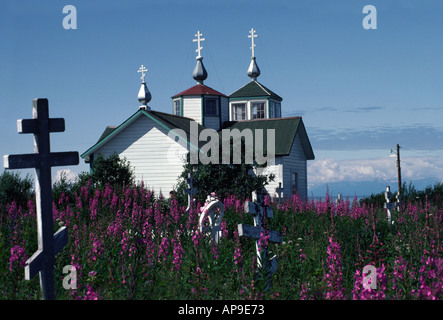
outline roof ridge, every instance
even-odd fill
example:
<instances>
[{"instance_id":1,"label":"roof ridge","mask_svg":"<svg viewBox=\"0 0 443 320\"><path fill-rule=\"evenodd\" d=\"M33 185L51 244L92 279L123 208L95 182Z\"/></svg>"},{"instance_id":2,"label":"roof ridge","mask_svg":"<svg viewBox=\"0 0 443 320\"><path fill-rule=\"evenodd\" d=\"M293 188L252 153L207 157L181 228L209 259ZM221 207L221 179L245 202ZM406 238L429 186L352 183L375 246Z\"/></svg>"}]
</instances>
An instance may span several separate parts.
<instances>
[{"instance_id":1,"label":"roof ridge","mask_svg":"<svg viewBox=\"0 0 443 320\"><path fill-rule=\"evenodd\" d=\"M249 82L248 82L245 84L240 88L236 90L227 96L230 96L238 91L239 91L245 87L245 86L249 85L252 81L252 80Z\"/></svg>"},{"instance_id":2,"label":"roof ridge","mask_svg":"<svg viewBox=\"0 0 443 320\"><path fill-rule=\"evenodd\" d=\"M270 91L270 90L266 88L266 87L256 80L252 80L255 81L268 95L272 95L272 93L268 91Z\"/></svg>"}]
</instances>

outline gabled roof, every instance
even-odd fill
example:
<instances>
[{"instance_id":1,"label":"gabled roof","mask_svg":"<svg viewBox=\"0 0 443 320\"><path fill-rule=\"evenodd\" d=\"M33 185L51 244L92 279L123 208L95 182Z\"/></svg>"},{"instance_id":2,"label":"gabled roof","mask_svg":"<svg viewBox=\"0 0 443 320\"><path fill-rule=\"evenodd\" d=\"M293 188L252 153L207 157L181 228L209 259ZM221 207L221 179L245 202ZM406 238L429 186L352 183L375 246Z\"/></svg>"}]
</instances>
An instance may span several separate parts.
<instances>
[{"instance_id":1,"label":"gabled roof","mask_svg":"<svg viewBox=\"0 0 443 320\"><path fill-rule=\"evenodd\" d=\"M307 160L313 160L315 157L309 140L301 117L288 117L286 118L279 118L255 120L233 121L224 122L222 129L237 129L241 131L245 129L251 129L254 136L255 129L263 129L263 143L265 144L267 140L267 129L275 129L275 156L282 156L289 155L295 138L297 134L299 135Z\"/></svg>"},{"instance_id":2,"label":"gabled roof","mask_svg":"<svg viewBox=\"0 0 443 320\"><path fill-rule=\"evenodd\" d=\"M205 85L201 84L198 84L188 89L173 96L172 98L175 98L180 96L193 95L216 95L220 96L227 97L227 96Z\"/></svg>"},{"instance_id":3,"label":"gabled roof","mask_svg":"<svg viewBox=\"0 0 443 320\"><path fill-rule=\"evenodd\" d=\"M230 95L229 94L229 98L240 98L263 97L270 97L270 98L275 100L282 101L283 99L279 96L263 85L257 81L255 80L251 80L251 81Z\"/></svg>"},{"instance_id":4,"label":"gabled roof","mask_svg":"<svg viewBox=\"0 0 443 320\"><path fill-rule=\"evenodd\" d=\"M181 129L185 132L184 137L180 130L177 130L176 133L189 144L192 146L190 142L191 133L190 126L191 122L197 125L199 136L201 131L205 128L192 119L156 111L147 111L143 109L140 109L125 121L118 126L107 126L97 142L80 156L83 158L87 157L109 141L120 132L141 116L146 116L168 131L170 130ZM197 146L192 147L199 149L205 143L199 141ZM198 137L193 141L198 141Z\"/></svg>"}]
</instances>

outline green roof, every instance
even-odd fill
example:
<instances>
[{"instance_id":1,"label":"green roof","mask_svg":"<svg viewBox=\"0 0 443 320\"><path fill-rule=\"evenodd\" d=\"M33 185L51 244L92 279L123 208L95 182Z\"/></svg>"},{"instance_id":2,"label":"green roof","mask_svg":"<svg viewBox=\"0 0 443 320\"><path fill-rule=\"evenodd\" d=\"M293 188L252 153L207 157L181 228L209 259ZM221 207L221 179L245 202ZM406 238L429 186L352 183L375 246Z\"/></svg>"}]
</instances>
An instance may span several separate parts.
<instances>
[{"instance_id":1,"label":"green roof","mask_svg":"<svg viewBox=\"0 0 443 320\"><path fill-rule=\"evenodd\" d=\"M230 95L229 94L229 98L240 98L263 97L270 97L270 98L275 100L282 101L283 99L279 96L266 87L255 80L251 80L251 81Z\"/></svg>"},{"instance_id":2,"label":"green roof","mask_svg":"<svg viewBox=\"0 0 443 320\"><path fill-rule=\"evenodd\" d=\"M267 140L267 129L275 129L275 156L282 156L289 155L294 140L297 134L299 135L305 153L308 160L313 160L315 157L309 140L301 117L288 117L286 118L263 119L257 120L233 121L225 122L222 129L237 129L241 131L245 129L251 129L254 136L254 134L256 129L263 129L263 143L265 144Z\"/></svg>"}]
</instances>

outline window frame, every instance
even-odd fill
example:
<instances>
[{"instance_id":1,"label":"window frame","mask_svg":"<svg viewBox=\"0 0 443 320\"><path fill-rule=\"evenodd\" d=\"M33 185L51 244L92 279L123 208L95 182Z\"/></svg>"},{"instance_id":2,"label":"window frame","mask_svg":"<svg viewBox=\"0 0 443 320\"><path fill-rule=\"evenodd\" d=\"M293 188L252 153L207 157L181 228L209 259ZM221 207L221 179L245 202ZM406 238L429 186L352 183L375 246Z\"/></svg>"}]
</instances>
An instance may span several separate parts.
<instances>
[{"instance_id":1,"label":"window frame","mask_svg":"<svg viewBox=\"0 0 443 320\"><path fill-rule=\"evenodd\" d=\"M293 172L295 171L291 172L291 189L292 195L297 194L298 192L298 172Z\"/></svg>"},{"instance_id":2,"label":"window frame","mask_svg":"<svg viewBox=\"0 0 443 320\"><path fill-rule=\"evenodd\" d=\"M232 103L231 104L231 120L234 121L238 121L247 120L247 102L234 102ZM235 111L236 108L241 105L242 105L244 109L241 113L242 113L242 116L245 116L241 119L235 119L237 118L233 115L237 115L237 113Z\"/></svg>"},{"instance_id":3,"label":"window frame","mask_svg":"<svg viewBox=\"0 0 443 320\"><path fill-rule=\"evenodd\" d=\"M215 98L204 98L204 116L214 117L218 117L219 116L218 99L214 97ZM215 103L215 113L209 113L207 109L207 102L210 101L214 101Z\"/></svg>"},{"instance_id":4,"label":"window frame","mask_svg":"<svg viewBox=\"0 0 443 320\"><path fill-rule=\"evenodd\" d=\"M250 101L250 119L253 120L265 119L267 118L266 105L266 100L257 100L253 101ZM255 117L254 119L254 105L258 105L256 104L262 104L263 108L262 113L263 111L263 117Z\"/></svg>"},{"instance_id":5,"label":"window frame","mask_svg":"<svg viewBox=\"0 0 443 320\"><path fill-rule=\"evenodd\" d=\"M173 102L173 114L179 116L181 116L181 99L174 99ZM177 109L178 106L178 110ZM178 113L176 112L178 111Z\"/></svg>"}]
</instances>

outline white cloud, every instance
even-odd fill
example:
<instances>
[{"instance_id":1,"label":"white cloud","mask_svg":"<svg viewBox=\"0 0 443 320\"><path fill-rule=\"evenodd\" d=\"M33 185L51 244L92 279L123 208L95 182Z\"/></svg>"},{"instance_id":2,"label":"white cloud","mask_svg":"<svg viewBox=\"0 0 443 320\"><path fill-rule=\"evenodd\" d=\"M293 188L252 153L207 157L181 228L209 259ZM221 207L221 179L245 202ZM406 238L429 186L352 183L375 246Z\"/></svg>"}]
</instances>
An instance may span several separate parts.
<instances>
[{"instance_id":1,"label":"white cloud","mask_svg":"<svg viewBox=\"0 0 443 320\"><path fill-rule=\"evenodd\" d=\"M383 158L366 159L336 160L331 158L311 161L308 162L308 179L309 187L312 187L323 184L346 181L358 182L363 181L384 181L389 182L396 181L397 175L396 159L389 157L381 157ZM439 157L403 157L401 161L402 176L404 180L415 180L431 178L438 180L443 180L443 159Z\"/></svg>"},{"instance_id":2,"label":"white cloud","mask_svg":"<svg viewBox=\"0 0 443 320\"><path fill-rule=\"evenodd\" d=\"M68 169L63 169L65 170L58 170L53 178L53 183L59 182L61 179L62 174L64 174L66 177L66 181L69 183L71 183L75 181L78 176L78 174Z\"/></svg>"}]
</instances>

